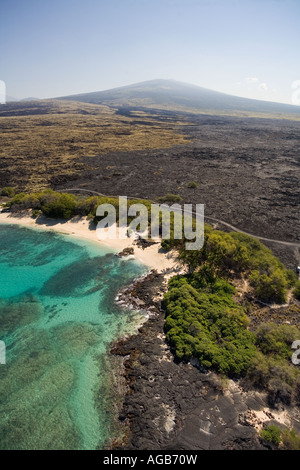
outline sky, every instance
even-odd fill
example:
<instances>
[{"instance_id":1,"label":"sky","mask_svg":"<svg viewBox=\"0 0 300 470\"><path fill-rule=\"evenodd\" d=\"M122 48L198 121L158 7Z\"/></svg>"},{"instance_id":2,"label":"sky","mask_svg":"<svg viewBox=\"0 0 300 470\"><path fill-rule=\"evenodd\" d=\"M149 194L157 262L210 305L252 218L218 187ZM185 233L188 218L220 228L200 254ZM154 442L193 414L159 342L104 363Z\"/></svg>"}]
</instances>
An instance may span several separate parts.
<instances>
[{"instance_id":1,"label":"sky","mask_svg":"<svg viewBox=\"0 0 300 470\"><path fill-rule=\"evenodd\" d=\"M172 79L197 85L230 94L251 98L295 104L295 96L300 90L300 63L299 59L300 29L300 0L295 0L0 0L0 80L5 82L7 95L20 99L27 97L49 98L108 89L153 79Z\"/></svg>"}]
</instances>

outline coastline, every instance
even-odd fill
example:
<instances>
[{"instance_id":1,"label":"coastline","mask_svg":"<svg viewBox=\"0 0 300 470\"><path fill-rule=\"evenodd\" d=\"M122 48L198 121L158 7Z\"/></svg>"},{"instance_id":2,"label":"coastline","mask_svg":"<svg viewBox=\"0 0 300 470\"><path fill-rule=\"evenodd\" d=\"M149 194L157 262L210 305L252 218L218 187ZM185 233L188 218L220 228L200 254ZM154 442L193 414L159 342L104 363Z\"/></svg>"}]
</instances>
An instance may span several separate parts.
<instances>
[{"instance_id":1,"label":"coastline","mask_svg":"<svg viewBox=\"0 0 300 470\"><path fill-rule=\"evenodd\" d=\"M265 448L259 440L256 428L260 422L257 418L257 413L249 414L249 410L259 410L262 415L267 407L263 394L243 391L230 379L225 387L219 376L212 372L203 371L189 363L175 361L167 342L164 328L165 316L161 300L167 289L167 284L164 275L153 272L141 279L136 281L121 293L120 298L137 299L140 306L150 312L149 319L139 327L137 333L112 344L110 355L118 375L116 379L125 396L119 407L117 426L123 431L115 439L107 443L106 450L128 450L132 451L153 449L160 450L225 450L229 449L242 450L256 450ZM271 420L266 414L265 419Z\"/></svg>"},{"instance_id":2,"label":"coastline","mask_svg":"<svg viewBox=\"0 0 300 470\"><path fill-rule=\"evenodd\" d=\"M107 442L104 449L113 449L122 448L122 444L126 445L131 431L131 424L126 420L125 424L120 417L124 413L126 397L129 392L129 379L132 356L129 352L128 358L112 351L119 350L120 345L129 344L141 335L142 329L147 328L159 315L163 321L164 315L160 316L161 311L160 306L163 294L167 289L168 281L172 276L183 272L183 265L177 260L176 253L167 254L160 250L161 246L160 242L143 247L136 244L136 240L132 238L99 240L96 231L96 226L85 217L76 217L67 221L47 218L42 215L36 219L32 218L30 212L22 213L0 212L0 224L17 225L39 230L54 231L60 234L67 235L105 246L111 249L117 255L129 259L135 259L149 268L148 272L134 280L131 284L118 291L115 301L120 307L143 311L146 315L145 320L136 326L136 331L128 336L118 338L109 346L107 359L110 366L110 370L114 371L111 380L117 392L112 406L114 433ZM127 256L121 253L128 248L134 248L134 256ZM139 294L138 289L142 288L146 284L143 296ZM148 286L150 282L152 289Z\"/></svg>"},{"instance_id":3,"label":"coastline","mask_svg":"<svg viewBox=\"0 0 300 470\"><path fill-rule=\"evenodd\" d=\"M110 379L110 383L113 383L117 392L112 404L113 425L115 431L105 446L106 449L113 448L115 443L121 441L124 428L120 423L119 416L122 411L123 404L128 390L126 381L123 373L126 361L124 359L111 354L111 350L119 343L124 343L139 335L141 327L148 324L149 319L156 314L148 303L143 302L135 293L135 288L143 284L145 280L159 278L160 282L167 286L168 279L182 269L181 265L177 264L175 254L170 257L160 251L161 243L157 243L143 248L135 243L135 239L98 240L96 232L96 226L85 217L77 217L68 221L51 219L41 216L37 219L32 218L30 212L20 213L0 212L0 224L12 225L45 231L50 231L95 243L99 246L103 245L111 249L117 255L129 260L134 259L142 263L149 268L148 272L137 278L129 285L119 290L115 299L116 304L124 308L143 311L146 318L136 326L136 330L130 334L116 339L109 345L107 360L110 365L109 370L114 372ZM127 256L121 252L128 247L134 248L134 257Z\"/></svg>"},{"instance_id":4,"label":"coastline","mask_svg":"<svg viewBox=\"0 0 300 470\"><path fill-rule=\"evenodd\" d=\"M7 224L20 225L38 229L49 230L55 231L59 233L85 239L98 244L99 243L112 249L116 254L121 252L127 248L134 248L134 259L140 262L148 267L166 275L170 275L178 273L182 270L182 266L178 260L175 252L165 253L161 248L161 243L158 242L150 246L145 247L137 246L135 238L118 239L99 239L97 235L96 228L92 221L88 220L87 217L75 217L69 220L53 219L47 218L42 215L36 219L32 218L29 212L23 213L0 212L0 224Z\"/></svg>"},{"instance_id":5,"label":"coastline","mask_svg":"<svg viewBox=\"0 0 300 470\"><path fill-rule=\"evenodd\" d=\"M167 281L173 275L182 272L182 268L174 256L168 258L165 253L159 251L160 243L143 248L136 245L133 239L100 241L97 237L95 227L85 218L75 218L67 222L40 217L37 221L27 214L0 213L0 223L15 224L45 230L51 230L64 234L85 239L108 246L117 253L129 247L134 247L135 258L148 266L152 270L118 292L115 301L121 306L146 311L148 319L138 326L136 332L126 337L118 339L110 345L108 361L114 373L111 381L117 392L112 405L112 413L115 418L116 432L106 444L105 450L147 450L151 449L166 450L172 449L203 450L231 449L250 450L265 448L258 439L257 431L264 422L280 421L273 410L269 410L263 394L244 390L236 383L230 380L224 385L218 376L211 372L205 372L189 363L179 363L175 361L166 340L164 328L165 313L162 307L162 298L167 289Z\"/></svg>"}]
</instances>

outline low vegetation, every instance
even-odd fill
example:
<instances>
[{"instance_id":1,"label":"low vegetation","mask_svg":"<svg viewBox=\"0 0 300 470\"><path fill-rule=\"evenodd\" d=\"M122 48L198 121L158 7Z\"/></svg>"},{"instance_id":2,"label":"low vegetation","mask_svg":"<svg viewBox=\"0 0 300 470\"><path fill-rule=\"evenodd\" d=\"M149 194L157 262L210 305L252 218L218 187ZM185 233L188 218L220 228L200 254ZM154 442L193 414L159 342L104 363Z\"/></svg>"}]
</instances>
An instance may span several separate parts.
<instances>
[{"instance_id":1,"label":"low vegetation","mask_svg":"<svg viewBox=\"0 0 300 470\"><path fill-rule=\"evenodd\" d=\"M178 203L182 202L182 198L181 196L169 193L164 196L160 197L157 198L157 200L160 204L163 203L169 204Z\"/></svg>"},{"instance_id":2,"label":"low vegetation","mask_svg":"<svg viewBox=\"0 0 300 470\"><path fill-rule=\"evenodd\" d=\"M243 275L249 282L253 290L253 294L256 299L269 303L282 303L286 302L288 289L295 285L296 281L296 277L294 273L286 269L284 265L274 256L271 250L254 238L244 234L235 232L227 233L216 230L206 224L205 229L204 245L202 249L197 251L185 249L185 240L165 240L162 246L166 249L177 248L179 251L179 256L183 262L187 265L190 272L196 272L204 269L211 279L215 277L221 277L229 280ZM298 291L298 287L296 287L296 295Z\"/></svg>"},{"instance_id":3,"label":"low vegetation","mask_svg":"<svg viewBox=\"0 0 300 470\"><path fill-rule=\"evenodd\" d=\"M11 198L12 197L15 195L15 191L14 188L10 187L3 187L0 191L0 195L2 196Z\"/></svg>"},{"instance_id":4,"label":"low vegetation","mask_svg":"<svg viewBox=\"0 0 300 470\"><path fill-rule=\"evenodd\" d=\"M187 187L191 189L196 189L198 186L196 182L192 181L188 183Z\"/></svg>"},{"instance_id":5,"label":"low vegetation","mask_svg":"<svg viewBox=\"0 0 300 470\"><path fill-rule=\"evenodd\" d=\"M282 433L281 437L283 445L286 450L300 450L300 436L296 434L295 430L293 429L291 430L285 429Z\"/></svg>"},{"instance_id":6,"label":"low vegetation","mask_svg":"<svg viewBox=\"0 0 300 470\"><path fill-rule=\"evenodd\" d=\"M167 333L167 338L171 345L177 358L187 360L195 357L205 367L210 368L227 375L243 374L250 365L256 352L255 341L255 336L247 329L248 319L241 307L237 306L232 299L233 289L227 282L217 278L213 283L206 283L205 277L198 274L172 278L169 284L169 291L164 298L167 315L165 326Z\"/></svg>"},{"instance_id":7,"label":"low vegetation","mask_svg":"<svg viewBox=\"0 0 300 470\"><path fill-rule=\"evenodd\" d=\"M56 219L58 218L69 219L75 216L87 216L96 222L100 219L96 217L97 207L102 204L111 204L116 210L116 217L118 222L119 212L119 198L100 196L83 197L68 193L60 193L49 189L40 192L28 193L20 193L11 198L9 202L5 204L13 212L17 212L31 209L35 217L40 213L48 217ZM151 203L146 200L132 199L128 201L128 207L137 203L143 203L150 212Z\"/></svg>"},{"instance_id":8,"label":"low vegetation","mask_svg":"<svg viewBox=\"0 0 300 470\"><path fill-rule=\"evenodd\" d=\"M0 157L1 161L0 176L0 186L4 180L21 190L36 191L52 187L60 182L64 183L79 176L89 166L82 162L82 156L93 158L100 154L119 151L139 151L156 148L166 148L186 143L187 139L180 131L176 132L170 122L165 122L163 116L161 120L153 119L152 115L145 113L140 117L122 116L108 107L97 104L81 103L69 101L49 100L21 103L9 103L0 109L1 129L1 138ZM182 124L175 117L176 129Z\"/></svg>"},{"instance_id":9,"label":"low vegetation","mask_svg":"<svg viewBox=\"0 0 300 470\"><path fill-rule=\"evenodd\" d=\"M295 283L294 294L295 298L298 300L300 300L300 281L298 281Z\"/></svg>"},{"instance_id":10,"label":"low vegetation","mask_svg":"<svg viewBox=\"0 0 300 470\"><path fill-rule=\"evenodd\" d=\"M277 325L274 323L270 322L260 326L256 331L256 343L257 351L247 371L245 383L267 391L269 404L270 406L275 407L281 402L287 405L300 405L300 370L292 364L291 359L292 352L291 345L293 341L300 338L300 332L297 327L289 325Z\"/></svg>"},{"instance_id":11,"label":"low vegetation","mask_svg":"<svg viewBox=\"0 0 300 470\"><path fill-rule=\"evenodd\" d=\"M268 391L268 398L271 406L275 406L279 401L287 404L300 403L300 371L291 362L291 345L294 340L300 338L300 331L294 325L277 325L271 322L261 325L254 331L249 331L249 321L244 309L236 304L232 297L234 293L234 287L222 278L213 278L204 268L195 273L172 278L169 283L169 290L163 299L167 315L165 325L168 340L176 357L180 360L188 361L192 358L197 358L202 366L230 376L243 376L246 384Z\"/></svg>"},{"instance_id":12,"label":"low vegetation","mask_svg":"<svg viewBox=\"0 0 300 470\"><path fill-rule=\"evenodd\" d=\"M296 434L295 430L286 428L282 430L276 425L269 425L260 431L260 436L263 441L268 444L272 444L276 449L281 444L282 448L286 450L300 450L300 436Z\"/></svg>"},{"instance_id":13,"label":"low vegetation","mask_svg":"<svg viewBox=\"0 0 300 470\"><path fill-rule=\"evenodd\" d=\"M287 404L300 404L300 370L291 363L292 350L291 345L293 341L300 338L300 330L295 326L286 324L278 325L271 322L249 329L249 320L244 309L233 300L234 291L233 280L240 279L251 287L249 293L255 301L283 304L287 299L288 290L296 284L295 293L297 294L298 285L295 274L287 269L272 253L268 248L252 237L239 233L224 233L206 225L204 245L200 251L185 250L185 243L177 240L167 240L162 243L166 249L177 247L181 259L188 267L189 274L172 278L169 283L169 290L164 299L166 314L165 326L168 340L178 360L188 361L195 357L203 367L231 376L243 377L245 385L267 391L270 406L276 406L280 402Z\"/></svg>"},{"instance_id":14,"label":"low vegetation","mask_svg":"<svg viewBox=\"0 0 300 470\"><path fill-rule=\"evenodd\" d=\"M260 431L260 436L265 443L270 443L275 445L276 447L280 444L281 440L281 431L279 427L275 425L270 425Z\"/></svg>"}]
</instances>

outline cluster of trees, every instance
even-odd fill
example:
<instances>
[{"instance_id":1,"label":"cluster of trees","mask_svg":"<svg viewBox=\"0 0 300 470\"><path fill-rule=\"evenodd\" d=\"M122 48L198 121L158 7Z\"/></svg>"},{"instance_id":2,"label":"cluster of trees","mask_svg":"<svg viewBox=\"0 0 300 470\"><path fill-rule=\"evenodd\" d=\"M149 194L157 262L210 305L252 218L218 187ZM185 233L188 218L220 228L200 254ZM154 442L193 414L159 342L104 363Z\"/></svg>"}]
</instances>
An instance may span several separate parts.
<instances>
[{"instance_id":1,"label":"cluster of trees","mask_svg":"<svg viewBox=\"0 0 300 470\"><path fill-rule=\"evenodd\" d=\"M265 245L261 244L258 240L244 234L234 232L228 233L216 230L205 224L205 236L203 248L199 250L186 250L186 240L183 235L181 240L174 239L174 215L171 213L171 239L163 240L162 247L167 250L175 248L179 250L179 257L188 267L190 272L205 271L207 279L222 278L229 279L243 274L249 280L256 298L264 302L285 303L288 289L294 286L294 296L300 300L300 285L294 273L286 269L283 264L279 261ZM96 210L100 204L112 204L116 210L117 222L119 215L119 199L99 196L84 197L66 193L60 193L50 190L27 194L23 193L15 195L13 188L3 188L1 194L10 195L11 199L7 205L13 210L32 209L35 216L42 212L46 217L68 219L77 215L93 218L97 223ZM160 203L166 202L171 203L180 202L180 197L172 194L168 194L160 199ZM129 200L128 205L140 203L147 207L149 214L151 210L151 202L146 200ZM128 224L133 218L128 217Z\"/></svg>"},{"instance_id":2,"label":"cluster of trees","mask_svg":"<svg viewBox=\"0 0 300 470\"><path fill-rule=\"evenodd\" d=\"M20 193L16 195L6 204L12 211L16 211L32 209L37 214L38 210L46 216L56 218L63 218L68 219L79 213L80 207L80 201L73 194L59 193L50 190L44 190L46 191L31 193Z\"/></svg>"},{"instance_id":3,"label":"cluster of trees","mask_svg":"<svg viewBox=\"0 0 300 470\"><path fill-rule=\"evenodd\" d=\"M245 385L251 385L267 391L270 405L275 407L278 402L300 405L300 370L291 363L292 351L291 346L293 341L300 338L300 332L297 327L286 324L278 325L271 323L262 324L254 332L248 329L249 320L243 308L235 303L232 297L235 289L225 279L217 278L208 280L206 269L202 269L194 273L172 278L169 283L169 289L164 298L164 304L166 311L165 327L168 340L176 357L180 360L188 361L192 358L198 359L201 365L226 375L243 377Z\"/></svg>"},{"instance_id":4,"label":"cluster of trees","mask_svg":"<svg viewBox=\"0 0 300 470\"><path fill-rule=\"evenodd\" d=\"M96 213L97 207L102 204L110 204L115 207L117 220L118 222L119 212L119 198L99 196L84 197L66 193L61 193L48 189L41 192L29 193L20 193L16 195L5 205L13 211L16 211L32 209L37 216L39 212L50 218L60 218L69 219L75 216L87 216L94 219L97 223ZM145 205L150 212L151 204L148 200L128 200L128 206L137 203L141 203Z\"/></svg>"},{"instance_id":5,"label":"cluster of trees","mask_svg":"<svg viewBox=\"0 0 300 470\"><path fill-rule=\"evenodd\" d=\"M178 240L172 239L163 241L163 247L168 250L172 248L179 248L180 257L184 263L188 266L190 272L196 272L200 269L205 268L207 272L211 273L211 277L223 277L227 279L238 277L242 274L249 280L256 298L264 302L271 303L271 302L282 303L286 302L288 289L295 285L295 294L296 298L300 298L300 282L298 286L296 275L291 270L287 270L283 264L274 256L271 250L254 238L244 234L235 232L227 233L214 229L206 224L205 229L205 235L203 248L197 251L185 249L185 240Z\"/></svg>"},{"instance_id":6,"label":"cluster of trees","mask_svg":"<svg viewBox=\"0 0 300 470\"><path fill-rule=\"evenodd\" d=\"M207 284L204 278L198 274L192 275L175 277L170 280L168 293L164 296L164 303L167 314L165 325L167 337L178 359L188 360L196 357L202 365L228 375L239 375L245 372L250 365L256 352L255 341L255 336L247 329L248 319L242 308L238 306L232 299L233 287L223 280L217 278L214 283Z\"/></svg>"},{"instance_id":7,"label":"cluster of trees","mask_svg":"<svg viewBox=\"0 0 300 470\"><path fill-rule=\"evenodd\" d=\"M292 350L291 346L293 341L300 338L300 331L295 326L270 323L260 326L257 330L248 331L248 319L243 309L235 303L232 297L234 289L230 283L232 279L242 276L250 283L255 298L265 302L285 303L288 290L294 286L294 296L300 298L300 283L293 272L286 269L284 265L274 256L270 250L256 239L241 233L224 233L206 225L204 245L200 251L185 250L185 240L170 240L162 242L166 250L175 247L179 250L179 256L189 268L189 274L170 279L169 290L164 299L166 311L166 325L167 338L178 360L190 360L193 356L204 366L226 375L243 377L244 384L261 388L267 391L270 405L275 407L278 402L300 405L300 370L291 363Z\"/></svg>"}]
</instances>

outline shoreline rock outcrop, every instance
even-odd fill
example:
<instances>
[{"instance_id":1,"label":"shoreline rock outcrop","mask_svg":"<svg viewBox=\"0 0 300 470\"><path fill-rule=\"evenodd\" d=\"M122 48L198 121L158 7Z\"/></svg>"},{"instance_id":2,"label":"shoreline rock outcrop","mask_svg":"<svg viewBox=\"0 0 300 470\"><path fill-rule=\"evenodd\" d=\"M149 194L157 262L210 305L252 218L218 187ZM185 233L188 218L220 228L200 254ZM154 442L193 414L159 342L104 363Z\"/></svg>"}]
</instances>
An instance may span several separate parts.
<instances>
[{"instance_id":1,"label":"shoreline rock outcrop","mask_svg":"<svg viewBox=\"0 0 300 470\"><path fill-rule=\"evenodd\" d=\"M114 344L111 350L112 355L122 358L123 372L127 389L122 408L119 413L119 422L125 429L123 442L115 442L113 448L123 450L149 450L153 449L164 450L171 450L264 449L254 424L243 418L253 409L263 410L266 405L263 395L255 392L244 393L237 387L225 387L219 376L211 372L203 372L190 364L176 362L166 342L164 327L165 313L162 308L159 293L167 290L166 280L163 275L153 271L119 294L118 299L129 300L131 304L152 313L147 320L139 329L137 334Z\"/></svg>"}]
</instances>

